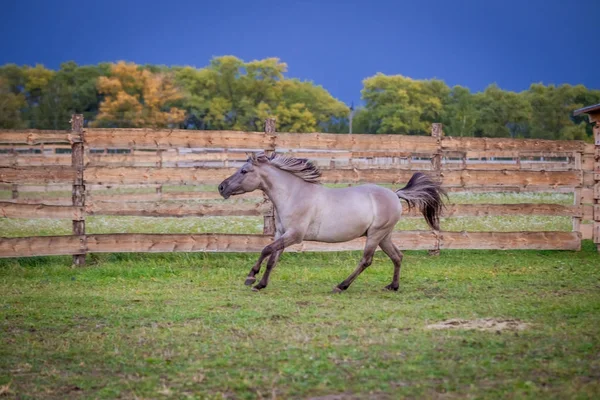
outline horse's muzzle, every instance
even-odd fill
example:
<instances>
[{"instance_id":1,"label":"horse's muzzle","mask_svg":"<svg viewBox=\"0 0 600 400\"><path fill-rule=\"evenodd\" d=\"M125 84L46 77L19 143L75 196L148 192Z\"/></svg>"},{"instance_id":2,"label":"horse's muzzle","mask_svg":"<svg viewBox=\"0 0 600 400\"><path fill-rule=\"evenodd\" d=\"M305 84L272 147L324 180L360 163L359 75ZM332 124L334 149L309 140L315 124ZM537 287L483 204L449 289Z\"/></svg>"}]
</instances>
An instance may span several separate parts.
<instances>
[{"instance_id":1,"label":"horse's muzzle","mask_svg":"<svg viewBox=\"0 0 600 400\"><path fill-rule=\"evenodd\" d=\"M230 193L227 193L227 185L224 180L220 185L219 183L218 190L219 192L224 199L227 199L229 196L230 198Z\"/></svg>"}]
</instances>

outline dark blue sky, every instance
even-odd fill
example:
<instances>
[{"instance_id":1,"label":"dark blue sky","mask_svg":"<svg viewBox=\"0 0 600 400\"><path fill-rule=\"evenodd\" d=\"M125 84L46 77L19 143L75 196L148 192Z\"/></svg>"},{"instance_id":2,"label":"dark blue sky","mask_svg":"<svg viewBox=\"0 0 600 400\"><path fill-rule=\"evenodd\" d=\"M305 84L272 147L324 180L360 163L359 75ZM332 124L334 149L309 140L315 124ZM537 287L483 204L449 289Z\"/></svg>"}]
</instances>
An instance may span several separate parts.
<instances>
[{"instance_id":1,"label":"dark blue sky","mask_svg":"<svg viewBox=\"0 0 600 400\"><path fill-rule=\"evenodd\" d=\"M600 73L594 55L598 50L592 39L597 35L600 0L508 0L498 1L480 0L349 1L309 0L294 1L236 0L208 1L48 0L1 0L0 17L0 63L34 64L40 63L56 69L61 62L73 60L80 64L122 60L156 64L205 66L211 57L232 54L247 61L274 56L289 64L288 76L312 81L325 87L336 97L345 102L359 102L363 79L376 73L400 74L415 78L440 78L450 85L460 84L478 92L493 82L505 89L521 91L534 82L583 84L600 90Z\"/></svg>"}]
</instances>

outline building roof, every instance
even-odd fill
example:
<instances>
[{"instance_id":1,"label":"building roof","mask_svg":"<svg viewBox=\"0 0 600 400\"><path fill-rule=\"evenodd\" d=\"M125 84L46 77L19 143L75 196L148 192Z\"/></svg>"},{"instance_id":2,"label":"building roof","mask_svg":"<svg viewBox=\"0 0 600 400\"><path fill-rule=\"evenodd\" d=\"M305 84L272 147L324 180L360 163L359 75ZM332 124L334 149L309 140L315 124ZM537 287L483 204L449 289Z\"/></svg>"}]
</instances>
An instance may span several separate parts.
<instances>
[{"instance_id":1,"label":"building roof","mask_svg":"<svg viewBox=\"0 0 600 400\"><path fill-rule=\"evenodd\" d=\"M585 113L589 113L596 112L596 111L600 112L600 104L595 104L597 105L593 105L581 108L574 111L573 115L576 116Z\"/></svg>"}]
</instances>

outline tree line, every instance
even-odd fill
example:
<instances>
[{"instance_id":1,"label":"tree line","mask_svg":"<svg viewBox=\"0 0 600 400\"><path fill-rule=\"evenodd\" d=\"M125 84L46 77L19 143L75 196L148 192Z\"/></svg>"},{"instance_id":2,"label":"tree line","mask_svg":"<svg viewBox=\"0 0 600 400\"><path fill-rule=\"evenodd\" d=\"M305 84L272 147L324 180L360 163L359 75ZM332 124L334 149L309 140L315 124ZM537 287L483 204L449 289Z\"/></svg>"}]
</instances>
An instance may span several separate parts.
<instances>
[{"instance_id":1,"label":"tree line","mask_svg":"<svg viewBox=\"0 0 600 400\"><path fill-rule=\"evenodd\" d=\"M205 68L183 66L139 65L123 62L81 66L73 62L63 63L57 71L40 65L30 66L5 65L0 67L0 128L68 129L71 113L82 113L88 126L103 127L167 127L189 129L262 131L266 117L276 117L278 131L347 133L349 129L350 108L335 98L324 88L312 82L286 78L287 65L275 57L247 62L233 56L214 57ZM574 117L573 110L587 105L600 103L600 90L589 89L582 85L547 85L535 83L522 92L506 91L493 84L482 91L474 93L462 86L449 87L445 82L436 79L416 80L400 75L378 74L364 79L361 94L364 105L352 112L353 133L429 135L432 122L443 122L445 134L452 136L501 137L591 140L592 131L584 116Z\"/></svg>"}]
</instances>

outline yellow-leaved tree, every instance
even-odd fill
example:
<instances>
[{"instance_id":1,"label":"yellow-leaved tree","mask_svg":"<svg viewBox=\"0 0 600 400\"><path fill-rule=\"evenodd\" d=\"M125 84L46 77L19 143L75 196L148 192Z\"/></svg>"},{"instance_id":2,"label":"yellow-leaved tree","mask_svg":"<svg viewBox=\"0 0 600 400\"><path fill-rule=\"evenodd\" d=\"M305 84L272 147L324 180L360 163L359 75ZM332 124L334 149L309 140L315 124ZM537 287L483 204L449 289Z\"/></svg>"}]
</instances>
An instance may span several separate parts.
<instances>
[{"instance_id":1,"label":"yellow-leaved tree","mask_svg":"<svg viewBox=\"0 0 600 400\"><path fill-rule=\"evenodd\" d=\"M93 126L112 127L175 127L185 119L185 111L172 105L183 97L175 85L170 74L161 72L154 73L133 63L120 62L111 65L110 77L98 77L97 85L99 93L105 96L104 101L100 104L98 116L94 122Z\"/></svg>"},{"instance_id":2,"label":"yellow-leaved tree","mask_svg":"<svg viewBox=\"0 0 600 400\"><path fill-rule=\"evenodd\" d=\"M284 74L287 70L287 65L276 58L269 58L247 62L233 56L214 57L206 68L199 69L186 67L176 69L176 80L186 95L184 103L188 113L188 121L199 129L226 129L260 131L264 129L265 118L275 117L278 132L302 132L329 131L338 121L348 117L348 106L331 96L325 89L310 82L285 78Z\"/></svg>"}]
</instances>

